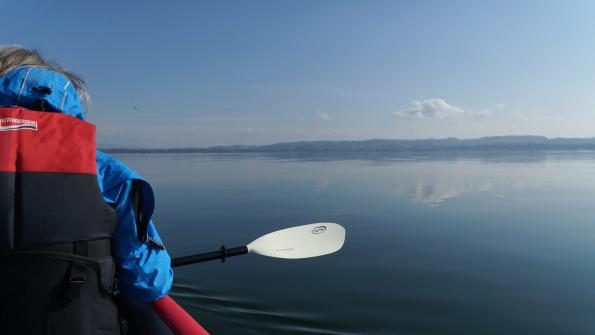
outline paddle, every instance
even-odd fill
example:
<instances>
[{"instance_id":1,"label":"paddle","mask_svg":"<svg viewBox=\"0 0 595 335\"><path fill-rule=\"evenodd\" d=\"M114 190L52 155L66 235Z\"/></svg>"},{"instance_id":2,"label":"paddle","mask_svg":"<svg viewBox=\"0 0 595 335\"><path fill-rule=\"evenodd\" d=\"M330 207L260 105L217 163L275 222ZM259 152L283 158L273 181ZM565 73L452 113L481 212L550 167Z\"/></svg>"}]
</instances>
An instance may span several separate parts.
<instances>
[{"instance_id":1,"label":"paddle","mask_svg":"<svg viewBox=\"0 0 595 335\"><path fill-rule=\"evenodd\" d=\"M175 267L218 259L224 262L226 258L251 253L277 258L292 259L315 257L332 253L338 251L343 246L346 232L343 227L335 223L314 223L280 230L264 235L245 246L227 249L223 246L217 251L181 257L172 259L171 266Z\"/></svg>"}]
</instances>

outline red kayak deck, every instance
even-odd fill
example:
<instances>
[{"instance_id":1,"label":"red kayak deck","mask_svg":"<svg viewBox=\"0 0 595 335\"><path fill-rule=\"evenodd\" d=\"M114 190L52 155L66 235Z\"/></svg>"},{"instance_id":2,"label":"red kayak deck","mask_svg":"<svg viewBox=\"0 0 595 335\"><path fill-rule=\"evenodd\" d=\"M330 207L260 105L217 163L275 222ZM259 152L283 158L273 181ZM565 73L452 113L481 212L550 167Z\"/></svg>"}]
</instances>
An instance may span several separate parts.
<instances>
[{"instance_id":1,"label":"red kayak deck","mask_svg":"<svg viewBox=\"0 0 595 335\"><path fill-rule=\"evenodd\" d=\"M165 296L164 298L156 301L152 304L153 309L166 324L175 335L206 335L210 334L179 305L169 296Z\"/></svg>"}]
</instances>

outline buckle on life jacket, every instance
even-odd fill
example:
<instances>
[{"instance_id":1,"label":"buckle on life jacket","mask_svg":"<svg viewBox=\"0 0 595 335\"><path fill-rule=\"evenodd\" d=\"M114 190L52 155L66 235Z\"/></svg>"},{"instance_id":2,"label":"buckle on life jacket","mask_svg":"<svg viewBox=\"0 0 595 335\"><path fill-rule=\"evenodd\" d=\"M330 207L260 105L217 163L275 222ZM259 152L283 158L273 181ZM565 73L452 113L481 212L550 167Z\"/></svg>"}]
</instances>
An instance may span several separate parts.
<instances>
[{"instance_id":1,"label":"buckle on life jacket","mask_svg":"<svg viewBox=\"0 0 595 335\"><path fill-rule=\"evenodd\" d=\"M83 284L86 280L86 269L85 265L77 263L78 262L73 262L70 268L70 270L68 282L70 286L78 286Z\"/></svg>"}]
</instances>

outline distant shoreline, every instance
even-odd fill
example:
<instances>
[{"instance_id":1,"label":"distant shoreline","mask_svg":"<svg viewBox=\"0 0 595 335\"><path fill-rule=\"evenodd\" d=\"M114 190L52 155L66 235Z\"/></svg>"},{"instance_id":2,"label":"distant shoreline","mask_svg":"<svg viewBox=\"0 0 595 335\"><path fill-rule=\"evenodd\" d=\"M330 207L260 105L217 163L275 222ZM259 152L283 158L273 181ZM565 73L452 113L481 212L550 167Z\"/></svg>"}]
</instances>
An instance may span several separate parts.
<instances>
[{"instance_id":1,"label":"distant shoreline","mask_svg":"<svg viewBox=\"0 0 595 335\"><path fill-rule=\"evenodd\" d=\"M313 141L278 143L267 145L236 145L228 146L169 148L103 148L100 150L110 153L314 153L318 154L327 153L391 153L426 152L437 151L441 152L518 151L569 150L595 150L595 138L548 138L541 136L497 136L472 139L447 138L443 139L405 140L376 139L357 141Z\"/></svg>"}]
</instances>

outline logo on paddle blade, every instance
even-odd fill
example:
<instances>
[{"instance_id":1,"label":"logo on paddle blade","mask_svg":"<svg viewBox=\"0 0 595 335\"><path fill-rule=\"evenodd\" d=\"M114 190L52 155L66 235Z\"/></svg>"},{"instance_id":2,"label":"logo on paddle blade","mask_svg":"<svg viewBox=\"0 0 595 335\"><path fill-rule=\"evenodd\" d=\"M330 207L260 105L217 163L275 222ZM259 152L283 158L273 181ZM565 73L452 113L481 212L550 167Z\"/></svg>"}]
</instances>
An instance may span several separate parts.
<instances>
[{"instance_id":1,"label":"logo on paddle blade","mask_svg":"<svg viewBox=\"0 0 595 335\"><path fill-rule=\"evenodd\" d=\"M287 251L291 251L295 249L292 247L291 248L277 249L275 249L275 251L280 252Z\"/></svg>"},{"instance_id":2,"label":"logo on paddle blade","mask_svg":"<svg viewBox=\"0 0 595 335\"><path fill-rule=\"evenodd\" d=\"M313 234L319 234L325 232L327 228L325 227L327 226L319 226L314 228L313 228L311 232Z\"/></svg>"},{"instance_id":3,"label":"logo on paddle blade","mask_svg":"<svg viewBox=\"0 0 595 335\"><path fill-rule=\"evenodd\" d=\"M2 118L0 121L0 131L8 131L27 130L25 129L37 131L38 125L36 121L26 120L22 119L8 118Z\"/></svg>"}]
</instances>

